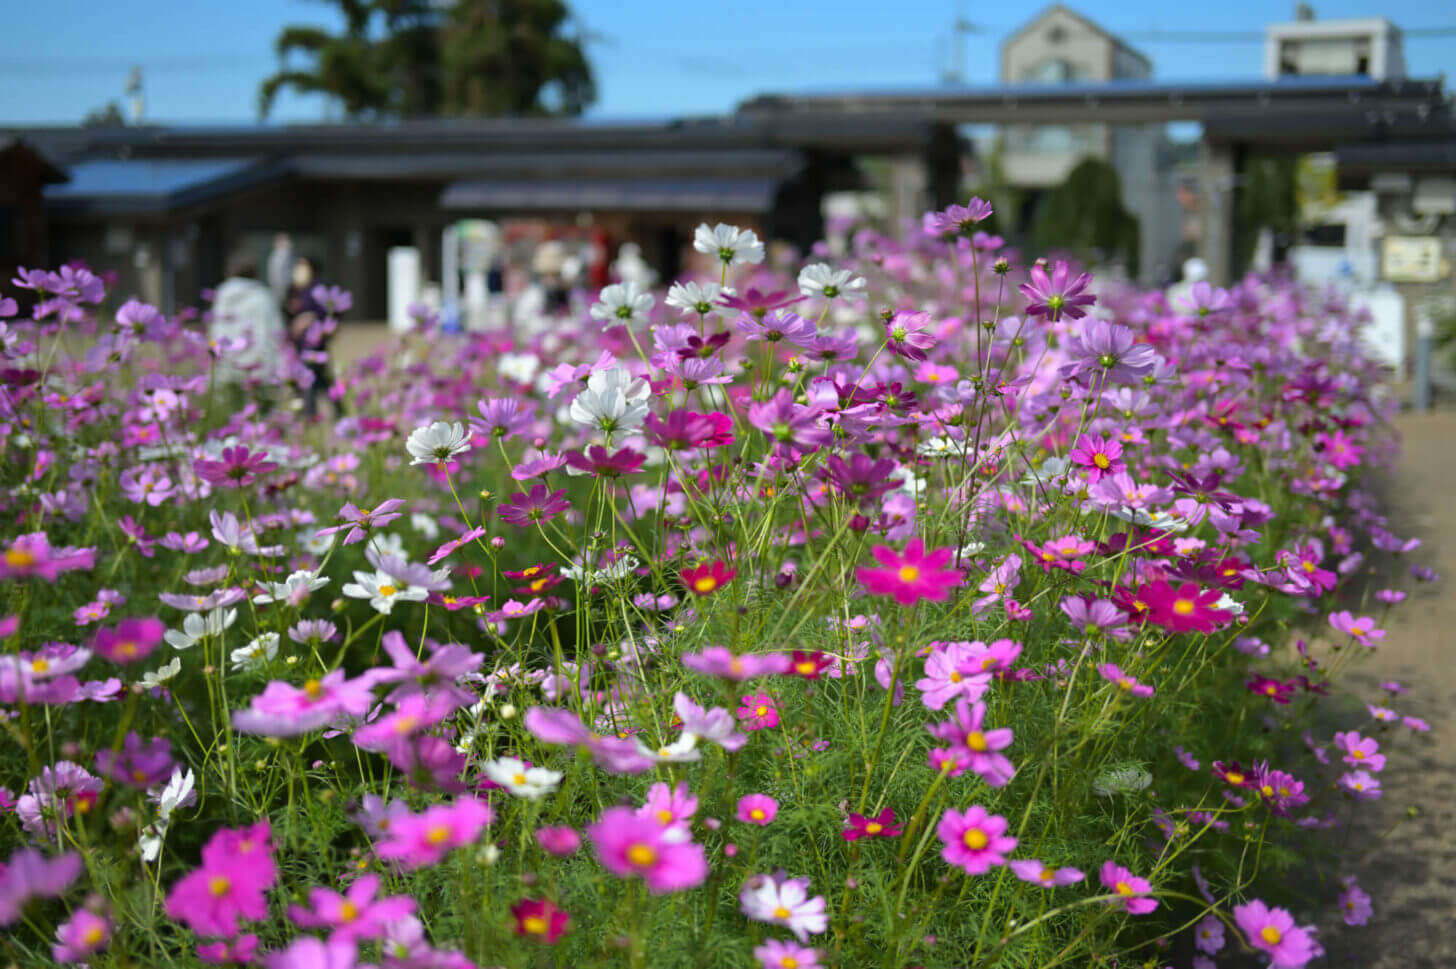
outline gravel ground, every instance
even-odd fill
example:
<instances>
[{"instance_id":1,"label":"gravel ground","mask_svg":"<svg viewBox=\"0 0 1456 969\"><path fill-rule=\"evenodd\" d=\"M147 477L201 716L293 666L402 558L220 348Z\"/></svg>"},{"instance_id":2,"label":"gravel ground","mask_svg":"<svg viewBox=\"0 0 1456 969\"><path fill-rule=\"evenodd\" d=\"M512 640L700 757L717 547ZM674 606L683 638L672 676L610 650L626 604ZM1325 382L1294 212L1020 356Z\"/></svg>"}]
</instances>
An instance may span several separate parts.
<instances>
[{"instance_id":1,"label":"gravel ground","mask_svg":"<svg viewBox=\"0 0 1456 969\"><path fill-rule=\"evenodd\" d=\"M1338 874L1356 873L1363 888L1372 896L1375 914L1365 928L1327 928L1322 936L1328 957L1315 965L1372 969L1451 969L1456 966L1456 728L1456 594L1450 585L1456 578L1456 411L1401 415L1395 423L1403 442L1398 472L1385 481L1385 497L1396 535L1420 537L1425 543L1413 560L1436 569L1442 581L1418 584L1410 598L1391 614L1384 643L1349 681L1362 699L1381 703L1379 683L1393 678L1411 691L1389 703L1400 713L1421 717L1431 724L1431 733L1411 739L1405 729L1381 780L1389 795L1363 814L1349 839L1350 851ZM1417 585L1406 578L1400 587Z\"/></svg>"}]
</instances>

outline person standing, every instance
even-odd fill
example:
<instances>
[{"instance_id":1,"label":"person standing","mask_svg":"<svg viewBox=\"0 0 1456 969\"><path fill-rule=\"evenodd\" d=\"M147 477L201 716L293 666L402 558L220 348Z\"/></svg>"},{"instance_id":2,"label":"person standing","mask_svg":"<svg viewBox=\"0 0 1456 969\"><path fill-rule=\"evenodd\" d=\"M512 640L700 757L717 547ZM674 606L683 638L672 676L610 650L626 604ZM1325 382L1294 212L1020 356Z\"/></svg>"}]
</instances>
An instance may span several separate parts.
<instances>
[{"instance_id":1,"label":"person standing","mask_svg":"<svg viewBox=\"0 0 1456 969\"><path fill-rule=\"evenodd\" d=\"M333 376L327 353L332 329L332 321L326 325L327 311L313 293L318 287L313 263L305 257L298 257L292 268L289 288L283 305L289 321L289 333L299 357L312 375L313 379L304 396L304 414L311 419L317 415L319 397L328 393L333 385ZM342 416L342 406L336 399L333 403L335 417Z\"/></svg>"},{"instance_id":2,"label":"person standing","mask_svg":"<svg viewBox=\"0 0 1456 969\"><path fill-rule=\"evenodd\" d=\"M294 263L294 256L291 238L288 233L280 232L275 235L267 266L267 283L273 295L275 303L282 307L288 295Z\"/></svg>"},{"instance_id":3,"label":"person standing","mask_svg":"<svg viewBox=\"0 0 1456 969\"><path fill-rule=\"evenodd\" d=\"M216 367L216 380L238 384L248 377L269 378L268 368L279 360L279 346L284 330L280 307L268 287L256 279L256 266L249 257L236 257L231 265L228 278L217 287L212 307L212 317L209 327L209 337L215 346L227 341L228 349L219 356Z\"/></svg>"}]
</instances>

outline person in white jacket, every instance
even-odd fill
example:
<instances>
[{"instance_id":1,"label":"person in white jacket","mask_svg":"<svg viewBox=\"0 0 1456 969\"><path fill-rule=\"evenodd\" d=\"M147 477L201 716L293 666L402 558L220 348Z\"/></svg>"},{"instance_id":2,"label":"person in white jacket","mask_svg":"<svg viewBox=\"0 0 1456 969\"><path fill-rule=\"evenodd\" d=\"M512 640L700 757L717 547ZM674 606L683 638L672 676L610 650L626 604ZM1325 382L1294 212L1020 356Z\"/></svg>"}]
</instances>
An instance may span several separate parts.
<instances>
[{"instance_id":1,"label":"person in white jacket","mask_svg":"<svg viewBox=\"0 0 1456 969\"><path fill-rule=\"evenodd\" d=\"M276 375L274 371L283 357L281 347L285 334L281 311L269 287L255 278L255 268L250 262L238 261L228 278L218 286L213 302L209 338L215 344L225 341L241 345L222 353L215 366L216 380L237 383L248 377L268 378Z\"/></svg>"}]
</instances>

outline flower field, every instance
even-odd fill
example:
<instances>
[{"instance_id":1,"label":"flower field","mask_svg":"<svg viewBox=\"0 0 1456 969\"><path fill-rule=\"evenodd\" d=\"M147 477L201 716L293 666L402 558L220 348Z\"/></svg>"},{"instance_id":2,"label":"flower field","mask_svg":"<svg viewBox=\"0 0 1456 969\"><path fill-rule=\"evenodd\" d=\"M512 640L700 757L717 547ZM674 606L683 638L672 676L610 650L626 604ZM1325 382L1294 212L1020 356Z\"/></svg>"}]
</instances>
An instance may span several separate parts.
<instances>
[{"instance_id":1,"label":"flower field","mask_svg":"<svg viewBox=\"0 0 1456 969\"><path fill-rule=\"evenodd\" d=\"M1384 642L1384 618L1429 571L1403 561L1420 541L1392 534L1365 477L1395 453L1380 370L1361 351L1355 314L1329 297L1253 276L1227 291L1200 283L1184 301L1093 278L1060 261L1030 263L975 228L991 207L974 199L895 237L864 229L791 265L771 265L753 232L701 226L695 243L721 270L652 294L618 283L529 332L450 334L421 313L425 337L382 349L339 376L334 421L303 421L296 401L311 371L284 346L263 372L231 365L237 344L208 340L196 313L170 318L135 301L110 307L102 281L83 267L21 273L34 313L0 296L0 643L0 963L344 969L351 967L814 967L1302 966L1321 956L1320 925L1365 923L1377 905L1345 871L1349 819L1382 795L1382 768L1423 721L1400 713L1402 684L1351 693L1344 676ZM320 289L318 303L342 311L349 294Z\"/></svg>"}]
</instances>

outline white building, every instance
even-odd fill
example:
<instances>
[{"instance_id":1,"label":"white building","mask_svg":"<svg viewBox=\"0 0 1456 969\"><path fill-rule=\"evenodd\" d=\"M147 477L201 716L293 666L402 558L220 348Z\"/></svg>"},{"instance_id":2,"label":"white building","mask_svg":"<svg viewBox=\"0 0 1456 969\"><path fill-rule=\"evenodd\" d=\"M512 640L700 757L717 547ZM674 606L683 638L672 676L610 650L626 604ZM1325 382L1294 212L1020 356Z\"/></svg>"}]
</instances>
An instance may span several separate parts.
<instances>
[{"instance_id":1,"label":"white building","mask_svg":"<svg viewBox=\"0 0 1456 969\"><path fill-rule=\"evenodd\" d=\"M1375 80L1398 79L1405 76L1402 34L1396 26L1384 18L1366 18L1320 21L1315 20L1311 18L1288 23L1269 25L1266 29L1265 52L1265 77L1272 80L1289 76L1367 76Z\"/></svg>"}]
</instances>

